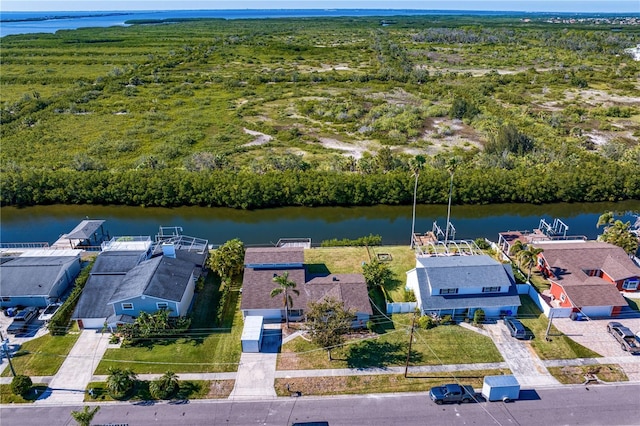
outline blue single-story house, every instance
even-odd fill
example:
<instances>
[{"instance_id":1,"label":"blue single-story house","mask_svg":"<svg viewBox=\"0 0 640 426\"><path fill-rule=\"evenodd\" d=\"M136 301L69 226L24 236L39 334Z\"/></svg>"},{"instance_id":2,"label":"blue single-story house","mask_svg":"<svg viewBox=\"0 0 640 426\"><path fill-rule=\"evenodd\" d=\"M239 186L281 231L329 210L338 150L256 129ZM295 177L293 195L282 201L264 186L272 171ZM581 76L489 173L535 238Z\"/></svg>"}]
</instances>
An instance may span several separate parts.
<instances>
[{"instance_id":1,"label":"blue single-story house","mask_svg":"<svg viewBox=\"0 0 640 426\"><path fill-rule=\"evenodd\" d=\"M115 315L128 315L134 317L139 316L141 312L155 312L162 309L168 310L171 316L183 316L187 313L194 295L196 276L194 272L196 266L192 263L181 259L164 256L158 256L142 262L129 271L107 304L112 305Z\"/></svg>"},{"instance_id":2,"label":"blue single-story house","mask_svg":"<svg viewBox=\"0 0 640 426\"><path fill-rule=\"evenodd\" d=\"M0 299L2 307L31 306L42 308L57 301L63 296L69 285L73 283L82 268L79 251L77 254L60 256L53 255L41 256L25 256L0 258ZM64 253L71 253L70 249Z\"/></svg>"},{"instance_id":3,"label":"blue single-story house","mask_svg":"<svg viewBox=\"0 0 640 426\"><path fill-rule=\"evenodd\" d=\"M487 255L454 255L450 256L417 256L416 267L407 273L407 288L413 290L420 310L423 315L447 315L472 317L477 309L482 309L487 317L498 317L502 315L516 315L521 304L511 266L499 262Z\"/></svg>"}]
</instances>

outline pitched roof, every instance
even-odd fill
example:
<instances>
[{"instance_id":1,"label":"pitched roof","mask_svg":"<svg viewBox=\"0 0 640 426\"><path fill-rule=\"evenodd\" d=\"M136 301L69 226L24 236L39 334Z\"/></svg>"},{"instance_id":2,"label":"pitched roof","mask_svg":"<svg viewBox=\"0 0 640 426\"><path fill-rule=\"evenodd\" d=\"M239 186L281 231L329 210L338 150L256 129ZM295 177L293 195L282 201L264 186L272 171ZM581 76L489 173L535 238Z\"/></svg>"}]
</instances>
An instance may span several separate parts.
<instances>
[{"instance_id":1,"label":"pitched roof","mask_svg":"<svg viewBox=\"0 0 640 426\"><path fill-rule=\"evenodd\" d=\"M542 255L559 282L562 281L563 286L570 284L579 284L585 282L590 276L583 271L600 270L610 276L613 280L618 281L633 277L640 277L640 268L629 257L623 249L608 243L591 241L576 243L546 243L535 244L535 247L543 249ZM601 279L602 284L607 282Z\"/></svg>"},{"instance_id":2,"label":"pitched roof","mask_svg":"<svg viewBox=\"0 0 640 426\"><path fill-rule=\"evenodd\" d=\"M281 247L279 248L273 247L267 248L247 248L245 253L244 264L247 265L284 265L297 264L302 265L304 262L304 248L300 247Z\"/></svg>"},{"instance_id":3,"label":"pitched roof","mask_svg":"<svg viewBox=\"0 0 640 426\"><path fill-rule=\"evenodd\" d=\"M55 286L72 264L79 261L79 256L45 256L43 257L18 257L3 261L0 265L0 295L4 297L33 296L60 296L50 294Z\"/></svg>"},{"instance_id":4,"label":"pitched roof","mask_svg":"<svg viewBox=\"0 0 640 426\"><path fill-rule=\"evenodd\" d=\"M282 297L270 297L270 293L278 285L272 281L276 275L280 276L285 272L289 272L289 279L297 284L296 289L300 292L299 296L292 294L293 304L293 309L304 309L311 302L316 302L332 298L343 303L345 308L357 312L372 314L366 283L362 274L336 274L325 276L315 276L306 281L306 274L304 268L294 269L273 269L269 270L246 268L244 272L243 283L243 294L241 304L241 310L254 309L283 309Z\"/></svg>"},{"instance_id":5,"label":"pitched roof","mask_svg":"<svg viewBox=\"0 0 640 426\"><path fill-rule=\"evenodd\" d=\"M599 278L597 283L595 279L590 279L586 282L578 285L570 285L562 286L566 294L569 298L574 306L578 307L595 306L628 306L627 302L616 287L609 283L603 283Z\"/></svg>"},{"instance_id":6,"label":"pitched roof","mask_svg":"<svg viewBox=\"0 0 640 426\"><path fill-rule=\"evenodd\" d=\"M421 301L421 307L424 311L448 309L463 309L485 307L520 306L521 304L510 265L501 263L487 255L474 255L472 256L443 256L421 257L417 258L416 268L407 274L414 274L420 288ZM508 288L507 293L458 294L440 295L438 290L449 288L471 288L494 287Z\"/></svg>"},{"instance_id":7,"label":"pitched roof","mask_svg":"<svg viewBox=\"0 0 640 426\"><path fill-rule=\"evenodd\" d=\"M164 256L158 256L142 262L130 270L125 276L118 289L111 298L109 304L145 295L166 300L177 301L181 300L195 266L193 263L177 258L171 258Z\"/></svg>"},{"instance_id":8,"label":"pitched roof","mask_svg":"<svg viewBox=\"0 0 640 426\"><path fill-rule=\"evenodd\" d=\"M472 256L441 256L421 257L417 258L416 268L425 270L424 278L431 289L454 288L471 288L501 286L510 286L514 281L509 271L510 265L504 265L487 255L474 255Z\"/></svg>"},{"instance_id":9,"label":"pitched roof","mask_svg":"<svg viewBox=\"0 0 640 426\"><path fill-rule=\"evenodd\" d=\"M91 275L104 274L125 274L135 266L145 257L145 251L104 251L98 255L91 271Z\"/></svg>"},{"instance_id":10,"label":"pitched roof","mask_svg":"<svg viewBox=\"0 0 640 426\"><path fill-rule=\"evenodd\" d=\"M114 313L113 309L108 303L126 275L122 274L115 274L111 275L101 274L96 275L91 275L87 281L73 314L72 319L92 318L106 318Z\"/></svg>"},{"instance_id":11,"label":"pitched roof","mask_svg":"<svg viewBox=\"0 0 640 426\"><path fill-rule=\"evenodd\" d=\"M244 271L242 291L241 309L283 309L282 297L270 297L271 291L278 286L273 280L276 275L281 276L284 272L288 272L288 279L296 283L297 285L296 289L300 291L305 281L305 270L301 268L297 269L274 269L268 270L260 269L246 268ZM305 293L301 292L300 297L292 294L293 304L293 309L301 309L305 307L307 302Z\"/></svg>"},{"instance_id":12,"label":"pitched roof","mask_svg":"<svg viewBox=\"0 0 640 426\"><path fill-rule=\"evenodd\" d=\"M69 239L82 239L80 240L90 239L97 230L102 226L105 221L103 220L83 220L70 232L62 236Z\"/></svg>"}]
</instances>

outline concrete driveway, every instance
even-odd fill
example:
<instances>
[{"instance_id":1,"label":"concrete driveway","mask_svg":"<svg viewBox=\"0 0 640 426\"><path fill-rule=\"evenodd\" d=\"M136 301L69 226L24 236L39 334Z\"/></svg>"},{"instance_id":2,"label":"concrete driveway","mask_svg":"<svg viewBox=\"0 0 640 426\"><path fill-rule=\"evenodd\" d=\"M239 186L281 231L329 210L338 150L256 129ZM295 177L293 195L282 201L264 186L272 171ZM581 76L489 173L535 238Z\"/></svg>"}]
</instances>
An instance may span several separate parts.
<instances>
[{"instance_id":1,"label":"concrete driveway","mask_svg":"<svg viewBox=\"0 0 640 426\"><path fill-rule=\"evenodd\" d=\"M620 345L614 337L608 333L606 327L608 322L612 321L616 321L631 329L635 333L640 331L640 318L610 319L594 319L587 321L573 321L568 318L553 319L553 325L560 331L575 341L605 357L632 357L637 358L640 363L640 357L631 355L631 354L621 349Z\"/></svg>"}]
</instances>

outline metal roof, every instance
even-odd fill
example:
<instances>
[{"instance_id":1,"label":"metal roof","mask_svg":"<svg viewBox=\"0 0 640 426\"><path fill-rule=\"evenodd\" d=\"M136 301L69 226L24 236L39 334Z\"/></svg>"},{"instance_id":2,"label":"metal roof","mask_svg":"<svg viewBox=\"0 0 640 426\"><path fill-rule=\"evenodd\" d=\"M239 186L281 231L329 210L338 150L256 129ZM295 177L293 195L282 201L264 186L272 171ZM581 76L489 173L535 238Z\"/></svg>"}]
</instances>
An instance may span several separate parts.
<instances>
[{"instance_id":1,"label":"metal roof","mask_svg":"<svg viewBox=\"0 0 640 426\"><path fill-rule=\"evenodd\" d=\"M69 239L79 239L81 240L90 239L93 235L103 224L106 220L83 220L69 233L62 236Z\"/></svg>"},{"instance_id":2,"label":"metal roof","mask_svg":"<svg viewBox=\"0 0 640 426\"><path fill-rule=\"evenodd\" d=\"M10 259L3 259L0 268L0 294L4 297L35 296L53 296L57 297L61 295L51 293L58 282L73 263L79 261L79 255L74 256L19 257Z\"/></svg>"}]
</instances>

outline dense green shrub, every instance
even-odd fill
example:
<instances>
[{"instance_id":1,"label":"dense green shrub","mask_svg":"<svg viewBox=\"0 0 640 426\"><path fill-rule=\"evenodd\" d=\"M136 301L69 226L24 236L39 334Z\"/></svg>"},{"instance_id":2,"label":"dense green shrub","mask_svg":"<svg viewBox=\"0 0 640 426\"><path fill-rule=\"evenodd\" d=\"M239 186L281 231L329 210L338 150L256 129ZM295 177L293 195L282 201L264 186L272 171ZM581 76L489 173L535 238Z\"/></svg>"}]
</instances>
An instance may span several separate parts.
<instances>
[{"instance_id":1,"label":"dense green shrub","mask_svg":"<svg viewBox=\"0 0 640 426\"><path fill-rule=\"evenodd\" d=\"M89 264L84 267L76 279L75 284L68 298L56 312L53 317L49 322L47 326L51 335L64 335L67 331L71 317L85 285L90 275L95 259L93 259Z\"/></svg>"},{"instance_id":2,"label":"dense green shrub","mask_svg":"<svg viewBox=\"0 0 640 426\"><path fill-rule=\"evenodd\" d=\"M379 235L370 234L370 235L361 237L354 239L350 239L346 238L338 240L338 239L323 240L321 243L321 247L329 247L352 246L377 246L382 245L382 237Z\"/></svg>"},{"instance_id":3,"label":"dense green shrub","mask_svg":"<svg viewBox=\"0 0 640 426\"><path fill-rule=\"evenodd\" d=\"M11 384L11 389L12 393L16 395L23 396L27 395L30 391L33 384L31 379L29 376L21 375L17 375L12 378Z\"/></svg>"},{"instance_id":4,"label":"dense green shrub","mask_svg":"<svg viewBox=\"0 0 640 426\"><path fill-rule=\"evenodd\" d=\"M477 325L483 323L485 319L485 311L479 308L475 310L473 319L473 323Z\"/></svg>"}]
</instances>

